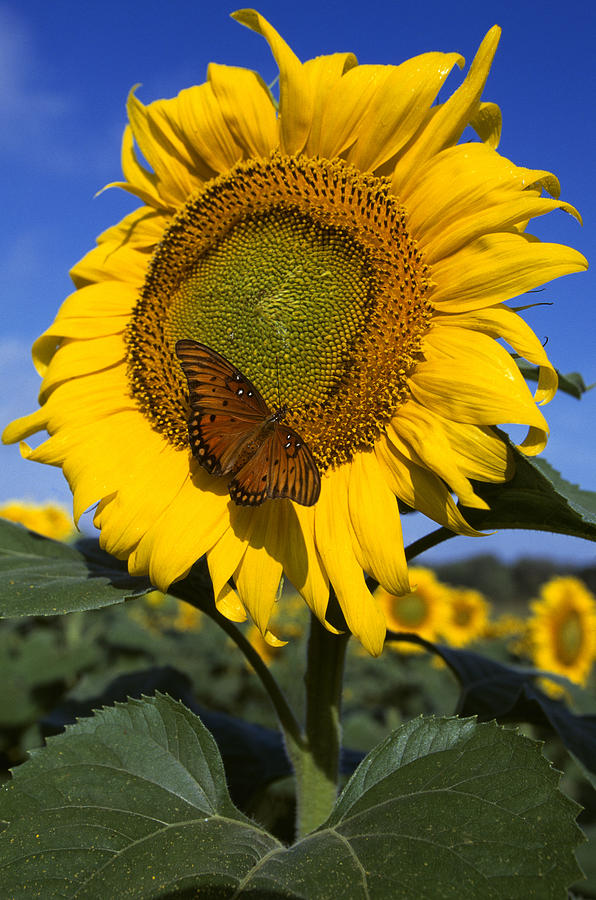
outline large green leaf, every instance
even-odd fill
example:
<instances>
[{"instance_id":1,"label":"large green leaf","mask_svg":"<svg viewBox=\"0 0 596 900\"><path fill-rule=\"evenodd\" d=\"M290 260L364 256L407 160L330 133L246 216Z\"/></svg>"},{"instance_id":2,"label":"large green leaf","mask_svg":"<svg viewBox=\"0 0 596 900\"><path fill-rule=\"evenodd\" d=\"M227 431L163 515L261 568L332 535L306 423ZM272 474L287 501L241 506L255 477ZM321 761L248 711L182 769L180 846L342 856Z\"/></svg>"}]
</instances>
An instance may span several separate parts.
<instances>
[{"instance_id":1,"label":"large green leaf","mask_svg":"<svg viewBox=\"0 0 596 900\"><path fill-rule=\"evenodd\" d=\"M52 615L107 606L149 590L148 580L129 576L125 564L100 550L96 541L88 539L73 545L51 540L6 521L0 520L0 617L10 617L34 615Z\"/></svg>"},{"instance_id":2,"label":"large green leaf","mask_svg":"<svg viewBox=\"0 0 596 900\"><path fill-rule=\"evenodd\" d=\"M564 479L544 458L527 458L511 445L515 463L515 474L511 480L502 484L474 483L475 492L488 503L489 508L484 510L461 507L468 522L480 531L490 531L498 529L528 529L569 535L596 541L596 492L584 490ZM451 530L440 528L415 542L407 548L406 554L409 561L430 547L456 536Z\"/></svg>"},{"instance_id":3,"label":"large green leaf","mask_svg":"<svg viewBox=\"0 0 596 900\"><path fill-rule=\"evenodd\" d=\"M214 741L199 719L182 704L161 695L103 710L48 741L48 748L34 753L31 760L15 770L14 779L0 797L0 816L9 824L0 836L0 879L4 896L13 898L52 897L102 898L163 896L170 890L201 886L232 888L266 854L281 845L251 822L233 806L226 788L223 766Z\"/></svg>"},{"instance_id":4,"label":"large green leaf","mask_svg":"<svg viewBox=\"0 0 596 900\"><path fill-rule=\"evenodd\" d=\"M363 872L373 872L370 896L488 898L560 897L579 874L572 848L581 842L581 833L573 821L577 807L557 790L558 776L540 753L539 745L491 723L478 725L472 719L418 719L403 726L368 755L347 785L328 824L330 842L349 868L356 856Z\"/></svg>"},{"instance_id":5,"label":"large green leaf","mask_svg":"<svg viewBox=\"0 0 596 900\"><path fill-rule=\"evenodd\" d=\"M502 722L526 722L551 728L580 766L586 778L596 787L596 715L592 712L580 715L574 712L561 700L551 698L538 686L537 680L546 675L563 686L568 693L572 692L575 702L582 702L593 710L594 700L588 693L561 676L535 669L512 666L471 651L431 642L417 635L389 631L387 640L398 640L419 645L439 655L453 671L462 686L457 710L461 716L477 716L484 720L496 719Z\"/></svg>"},{"instance_id":6,"label":"large green leaf","mask_svg":"<svg viewBox=\"0 0 596 900\"><path fill-rule=\"evenodd\" d=\"M571 535L596 541L596 493L584 490L564 479L544 458L526 458L518 450L513 450L517 470L512 480L502 485L476 483L476 491L490 504L490 510L465 510L466 517L476 526L483 529L502 528L523 528Z\"/></svg>"},{"instance_id":7,"label":"large green leaf","mask_svg":"<svg viewBox=\"0 0 596 900\"><path fill-rule=\"evenodd\" d=\"M572 852L582 836L574 821L577 806L557 791L558 777L533 742L495 725L459 719L417 719L397 731L368 755L349 782L329 819L315 832L288 849L236 810L228 796L220 758L210 736L192 712L169 698L162 696L105 710L69 729L17 770L12 784L0 797L0 813L9 824L0 838L0 875L6 896L25 899L31 896L79 898L185 896L272 898L420 898L558 898L580 874Z\"/></svg>"}]
</instances>

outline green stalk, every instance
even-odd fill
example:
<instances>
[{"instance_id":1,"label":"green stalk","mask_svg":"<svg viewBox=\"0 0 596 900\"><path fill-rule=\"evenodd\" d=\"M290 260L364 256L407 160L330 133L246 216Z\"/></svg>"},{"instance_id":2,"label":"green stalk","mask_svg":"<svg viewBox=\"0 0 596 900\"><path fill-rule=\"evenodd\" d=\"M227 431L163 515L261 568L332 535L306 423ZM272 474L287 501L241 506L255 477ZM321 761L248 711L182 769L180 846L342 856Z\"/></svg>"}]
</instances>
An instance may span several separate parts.
<instances>
[{"instance_id":1,"label":"green stalk","mask_svg":"<svg viewBox=\"0 0 596 900\"><path fill-rule=\"evenodd\" d=\"M311 616L311 626L308 643L307 667L305 675L306 711L305 745L297 757L292 759L296 775L297 822L297 838L302 837L317 828L328 816L336 799L339 769L339 758L341 746L341 704L344 664L349 635L334 635L324 628L316 617Z\"/></svg>"},{"instance_id":2,"label":"green stalk","mask_svg":"<svg viewBox=\"0 0 596 900\"><path fill-rule=\"evenodd\" d=\"M287 751L292 762L295 753L299 753L304 742L300 726L283 692L258 653L239 629L229 620L218 612L213 605L192 603L198 608L216 622L237 645L259 678L268 695L277 715L285 738ZM183 599L188 599L186 594L178 589L177 595Z\"/></svg>"},{"instance_id":3,"label":"green stalk","mask_svg":"<svg viewBox=\"0 0 596 900\"><path fill-rule=\"evenodd\" d=\"M172 586L171 593L199 608L217 623L235 642L255 671L267 693L277 714L283 734L287 753L294 770L296 782L297 837L301 837L315 829L327 818L333 806L337 792L341 738L340 714L344 664L349 634L333 634L323 627L316 617L312 616L307 653L307 667L305 675L305 730L301 728L285 696L263 660L237 627L216 610L213 601L192 585L182 583Z\"/></svg>"}]
</instances>

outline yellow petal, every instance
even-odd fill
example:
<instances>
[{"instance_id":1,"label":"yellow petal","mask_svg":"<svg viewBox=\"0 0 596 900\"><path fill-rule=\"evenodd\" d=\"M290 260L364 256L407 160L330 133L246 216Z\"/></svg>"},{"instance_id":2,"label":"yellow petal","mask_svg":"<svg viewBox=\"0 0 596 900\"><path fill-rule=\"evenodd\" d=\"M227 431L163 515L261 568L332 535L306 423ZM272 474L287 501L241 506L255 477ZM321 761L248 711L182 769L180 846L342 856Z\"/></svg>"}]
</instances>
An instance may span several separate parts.
<instances>
[{"instance_id":1,"label":"yellow petal","mask_svg":"<svg viewBox=\"0 0 596 900\"><path fill-rule=\"evenodd\" d=\"M158 589L166 591L171 583L185 576L193 565L223 534L229 525L227 497L209 490L215 480L200 466L193 467L181 488L146 532L129 558L129 571L133 574L148 572L151 581ZM176 540L172 542L171 535L176 534Z\"/></svg>"},{"instance_id":2,"label":"yellow petal","mask_svg":"<svg viewBox=\"0 0 596 900\"><path fill-rule=\"evenodd\" d=\"M463 83L443 105L439 107L432 118L414 139L411 145L399 160L394 171L392 181L392 190L398 197L409 176L429 159L446 147L456 144L468 123L477 113L482 92L500 36L500 29L494 25L486 35Z\"/></svg>"},{"instance_id":3,"label":"yellow petal","mask_svg":"<svg viewBox=\"0 0 596 900\"><path fill-rule=\"evenodd\" d=\"M62 381L95 373L113 366L125 365L125 350L122 333L118 335L110 335L94 339L80 340L61 339L59 347L52 357L47 369L40 391L40 399L45 398L52 389ZM48 346L44 344L44 352L49 352Z\"/></svg>"},{"instance_id":4,"label":"yellow petal","mask_svg":"<svg viewBox=\"0 0 596 900\"><path fill-rule=\"evenodd\" d=\"M472 536L481 535L468 524L456 506L446 486L434 473L415 463L390 443L386 435L382 435L375 447L375 452L385 478L392 491L411 508L419 511L434 521L457 533Z\"/></svg>"},{"instance_id":5,"label":"yellow petal","mask_svg":"<svg viewBox=\"0 0 596 900\"><path fill-rule=\"evenodd\" d=\"M160 197L173 208L182 205L201 183L190 171L176 151L170 128L164 126L166 120L164 116L159 114L159 108L168 101L156 101L148 106L144 106L131 91L127 105L128 115L133 135L144 157L151 167L157 178L156 185Z\"/></svg>"},{"instance_id":6,"label":"yellow petal","mask_svg":"<svg viewBox=\"0 0 596 900\"><path fill-rule=\"evenodd\" d=\"M278 133L276 111L269 90L259 75L246 69L227 66L210 63L208 70L208 79L227 125L237 144L244 152L245 158L268 156L278 143Z\"/></svg>"},{"instance_id":7,"label":"yellow petal","mask_svg":"<svg viewBox=\"0 0 596 900\"><path fill-rule=\"evenodd\" d=\"M557 277L587 268L587 260L574 249L558 244L542 243L526 235L509 233L484 235L453 255L436 263L432 269L432 278L437 283L431 294L431 302L446 312L459 312L491 306L531 290Z\"/></svg>"},{"instance_id":8,"label":"yellow petal","mask_svg":"<svg viewBox=\"0 0 596 900\"><path fill-rule=\"evenodd\" d=\"M235 590L226 582L221 588L216 596L215 602L216 608L220 614L224 616L231 621L238 623L244 623L247 619L247 615L246 610Z\"/></svg>"},{"instance_id":9,"label":"yellow petal","mask_svg":"<svg viewBox=\"0 0 596 900\"><path fill-rule=\"evenodd\" d=\"M123 329L138 298L138 293L135 286L120 282L107 281L102 284L90 285L74 292L64 301L52 326L43 333L33 345L32 355L37 370L40 374L44 374L58 344L56 337L69 337L67 329L72 327L68 324L71 320L77 320L83 329L86 325L82 320L89 318L91 328L101 328L101 320L108 319L116 326L116 330L106 330L104 334L113 334ZM53 337L51 341L45 340L46 336ZM65 330L60 330L63 322ZM92 320L100 320L94 324Z\"/></svg>"},{"instance_id":10,"label":"yellow petal","mask_svg":"<svg viewBox=\"0 0 596 900\"><path fill-rule=\"evenodd\" d=\"M134 295L136 299L146 276L152 250L145 250L137 246L123 244L121 239L118 243L114 242L100 244L87 253L83 259L71 270L70 274L77 288L81 290L98 282L104 284L117 278L116 283L125 284Z\"/></svg>"},{"instance_id":11,"label":"yellow petal","mask_svg":"<svg viewBox=\"0 0 596 900\"><path fill-rule=\"evenodd\" d=\"M285 523L287 531L283 550L284 554L283 561L284 571L288 579L300 593L309 607L321 622L324 622L329 598L329 583L315 543L314 528L315 508L291 504Z\"/></svg>"},{"instance_id":12,"label":"yellow petal","mask_svg":"<svg viewBox=\"0 0 596 900\"><path fill-rule=\"evenodd\" d=\"M413 460L420 463L445 481L452 491L456 494L463 505L475 508L487 509L487 503L476 495L467 477L460 469L458 455L454 452L445 432L441 429L436 415L418 404L410 403L404 406L386 427L387 436L397 449L404 453L403 441L413 450Z\"/></svg>"},{"instance_id":13,"label":"yellow petal","mask_svg":"<svg viewBox=\"0 0 596 900\"><path fill-rule=\"evenodd\" d=\"M232 621L241 622L246 620L246 610L236 592L231 589L229 582L238 567L248 545L250 534L249 524L251 511L245 508L237 508L239 515L230 515L230 525L219 539L207 552L207 560L210 573L213 584L216 607L223 614ZM242 527L238 527L239 518L244 520Z\"/></svg>"},{"instance_id":14,"label":"yellow petal","mask_svg":"<svg viewBox=\"0 0 596 900\"><path fill-rule=\"evenodd\" d=\"M176 99L177 104L175 114L181 134L185 136L195 160L195 164L205 180L215 174L226 172L242 159L242 151L234 139L215 96L211 84L207 82L181 91Z\"/></svg>"},{"instance_id":15,"label":"yellow petal","mask_svg":"<svg viewBox=\"0 0 596 900\"><path fill-rule=\"evenodd\" d=\"M4 428L2 435L2 442L5 444L11 444L21 440L45 428L48 420L48 412L43 406L27 416L16 418Z\"/></svg>"},{"instance_id":16,"label":"yellow petal","mask_svg":"<svg viewBox=\"0 0 596 900\"><path fill-rule=\"evenodd\" d=\"M309 80L303 69L302 63L278 33L263 16L251 9L243 9L232 13L232 18L264 37L270 47L279 69L280 100L279 104L280 126L280 147L283 153L292 154L300 153L304 149L311 125L313 112L313 95Z\"/></svg>"},{"instance_id":17,"label":"yellow petal","mask_svg":"<svg viewBox=\"0 0 596 900\"><path fill-rule=\"evenodd\" d=\"M32 354L38 367L44 370L45 360L51 360L55 353L61 338L85 340L123 334L128 322L128 317L122 316L110 316L106 315L102 317L60 317L33 343Z\"/></svg>"},{"instance_id":18,"label":"yellow petal","mask_svg":"<svg viewBox=\"0 0 596 900\"><path fill-rule=\"evenodd\" d=\"M348 501L347 503L350 463L336 468L322 481L321 494L315 509L315 533L322 560L334 588L349 629L372 655L377 656L382 652L385 634L385 621L383 613L366 585L362 568L355 555L349 520Z\"/></svg>"},{"instance_id":19,"label":"yellow petal","mask_svg":"<svg viewBox=\"0 0 596 900\"><path fill-rule=\"evenodd\" d=\"M253 520L250 540L235 575L236 588L245 606L262 634L266 632L277 595L283 571L281 559L285 537L286 504L274 501L269 501L251 511Z\"/></svg>"},{"instance_id":20,"label":"yellow petal","mask_svg":"<svg viewBox=\"0 0 596 900\"><path fill-rule=\"evenodd\" d=\"M120 411L83 424L71 423L70 427L64 427L34 450L28 449L26 454L29 459L53 465L61 465L65 476L74 495L75 515L76 521L86 509L117 490L130 462L131 448L136 440L144 438L148 425L135 411ZM115 440L114 435L127 435L126 440Z\"/></svg>"},{"instance_id":21,"label":"yellow petal","mask_svg":"<svg viewBox=\"0 0 596 900\"><path fill-rule=\"evenodd\" d=\"M534 396L536 403L543 404L550 401L556 392L558 384L558 376L547 356L544 348L534 332L523 319L508 307L500 305L489 309L479 310L453 316L437 316L433 321L438 325L461 327L483 332L495 339L503 339L522 357L540 367L538 388Z\"/></svg>"},{"instance_id":22,"label":"yellow petal","mask_svg":"<svg viewBox=\"0 0 596 900\"><path fill-rule=\"evenodd\" d=\"M329 93L322 117L318 150L319 155L328 159L338 156L352 145L361 132L361 123L365 113L376 95L390 75L391 67L376 65L359 65L348 70L335 84Z\"/></svg>"},{"instance_id":23,"label":"yellow petal","mask_svg":"<svg viewBox=\"0 0 596 900\"><path fill-rule=\"evenodd\" d=\"M321 136L323 132L327 132L329 122L327 108L327 100L344 74L358 64L356 58L352 53L337 53L335 54L322 56L306 61L303 67L304 74L308 78L314 102L313 115L309 134L305 149L306 154L313 156L320 154Z\"/></svg>"},{"instance_id":24,"label":"yellow petal","mask_svg":"<svg viewBox=\"0 0 596 900\"><path fill-rule=\"evenodd\" d=\"M168 205L165 200L160 194L157 177L154 173L147 170L138 160L135 149L133 132L130 124L127 124L123 134L121 153L121 166L126 181L107 184L103 190L112 187L119 187L132 193L140 199L148 206L157 209L163 208Z\"/></svg>"},{"instance_id":25,"label":"yellow petal","mask_svg":"<svg viewBox=\"0 0 596 900\"><path fill-rule=\"evenodd\" d=\"M465 424L452 421L434 414L434 427L442 430L447 437L453 453L457 458L460 470L470 479L497 483L507 481L513 476L514 470L512 455L505 441L490 427Z\"/></svg>"},{"instance_id":26,"label":"yellow petal","mask_svg":"<svg viewBox=\"0 0 596 900\"><path fill-rule=\"evenodd\" d=\"M366 111L359 123L358 139L347 155L347 160L362 171L373 171L400 151L415 133L426 118L428 111L446 78L454 65L463 65L463 58L457 53L446 54L433 52L412 58L397 66L391 67L388 76L381 87L373 95Z\"/></svg>"},{"instance_id":27,"label":"yellow petal","mask_svg":"<svg viewBox=\"0 0 596 900\"><path fill-rule=\"evenodd\" d=\"M136 444L129 454L127 467L119 473L118 489L110 499L100 504L94 517L94 524L101 529L101 545L109 552L121 558L126 558L138 544L145 533L163 512L173 497L177 495L188 476L188 464L187 453L175 450L166 443L161 436L142 421L135 423ZM149 470L156 489L151 491L146 490L145 479Z\"/></svg>"},{"instance_id":28,"label":"yellow petal","mask_svg":"<svg viewBox=\"0 0 596 900\"><path fill-rule=\"evenodd\" d=\"M373 452L356 453L352 461L349 483L349 513L357 545L357 554L364 570L370 573L385 589L394 594L402 594L410 591L399 510L394 493L389 488Z\"/></svg>"},{"instance_id":29,"label":"yellow petal","mask_svg":"<svg viewBox=\"0 0 596 900\"><path fill-rule=\"evenodd\" d=\"M508 424L526 424L538 428L548 435L548 427L541 413L536 406L525 382L513 360L504 348L486 335L476 332L471 340L468 330L454 328L435 328L426 338L427 361L420 363L410 379L411 395L430 410L458 422L483 425Z\"/></svg>"},{"instance_id":30,"label":"yellow petal","mask_svg":"<svg viewBox=\"0 0 596 900\"><path fill-rule=\"evenodd\" d=\"M496 149L500 142L502 126L502 117L500 109L497 104L490 102L480 103L475 114L473 114L470 120L470 124L479 136L481 141L487 144L491 149Z\"/></svg>"},{"instance_id":31,"label":"yellow petal","mask_svg":"<svg viewBox=\"0 0 596 900\"><path fill-rule=\"evenodd\" d=\"M165 213L144 206L135 210L114 225L109 227L98 236L97 241L99 245L104 243L119 246L129 244L142 249L153 249L160 240L170 221L169 216Z\"/></svg>"},{"instance_id":32,"label":"yellow petal","mask_svg":"<svg viewBox=\"0 0 596 900\"><path fill-rule=\"evenodd\" d=\"M456 252L484 234L507 231L523 222L559 207L579 219L577 211L570 204L540 197L541 188L529 189L548 174L542 171L520 168L482 144L466 144L444 150L425 165L408 184L401 198L408 210L408 221L411 232L424 248L425 262L432 264Z\"/></svg>"}]
</instances>

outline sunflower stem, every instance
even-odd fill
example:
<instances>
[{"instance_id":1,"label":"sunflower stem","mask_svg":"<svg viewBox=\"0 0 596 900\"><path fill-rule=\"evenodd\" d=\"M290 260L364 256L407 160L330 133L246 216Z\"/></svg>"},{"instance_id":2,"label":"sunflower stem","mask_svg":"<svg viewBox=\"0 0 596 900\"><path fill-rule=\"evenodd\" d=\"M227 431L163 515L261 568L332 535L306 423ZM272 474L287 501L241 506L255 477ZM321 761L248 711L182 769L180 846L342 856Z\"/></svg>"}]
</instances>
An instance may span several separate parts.
<instances>
[{"instance_id":1,"label":"sunflower stem","mask_svg":"<svg viewBox=\"0 0 596 900\"><path fill-rule=\"evenodd\" d=\"M300 725L279 685L258 653L239 629L229 620L217 611L214 605L202 602L190 592L184 591L183 582L181 588L174 585L171 593L199 609L213 620L236 644L252 667L267 693L276 713L283 731L289 758L293 762L293 748L302 746L303 740Z\"/></svg>"},{"instance_id":2,"label":"sunflower stem","mask_svg":"<svg viewBox=\"0 0 596 900\"><path fill-rule=\"evenodd\" d=\"M296 776L297 822L297 837L301 837L311 832L328 817L336 798L341 744L341 701L345 655L349 637L331 633L312 615L308 644L305 683L306 714L305 723L305 744L297 758L293 758Z\"/></svg>"},{"instance_id":3,"label":"sunflower stem","mask_svg":"<svg viewBox=\"0 0 596 900\"><path fill-rule=\"evenodd\" d=\"M408 562L425 551L451 538L456 536L455 533L445 528L441 527L415 541L405 549L405 555Z\"/></svg>"}]
</instances>

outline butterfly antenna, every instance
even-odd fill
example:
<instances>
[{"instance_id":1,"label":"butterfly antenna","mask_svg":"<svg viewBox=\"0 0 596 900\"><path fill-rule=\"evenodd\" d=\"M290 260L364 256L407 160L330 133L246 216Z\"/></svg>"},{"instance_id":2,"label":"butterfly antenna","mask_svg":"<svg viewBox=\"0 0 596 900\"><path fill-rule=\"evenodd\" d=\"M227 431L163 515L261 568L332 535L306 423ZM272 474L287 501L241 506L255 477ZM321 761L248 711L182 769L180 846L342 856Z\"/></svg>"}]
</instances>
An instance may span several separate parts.
<instances>
[{"instance_id":1,"label":"butterfly antenna","mask_svg":"<svg viewBox=\"0 0 596 900\"><path fill-rule=\"evenodd\" d=\"M280 389L279 370L278 359L278 355L276 352L276 373L277 377L278 399L278 408L281 408L282 404L281 403L281 393Z\"/></svg>"}]
</instances>

